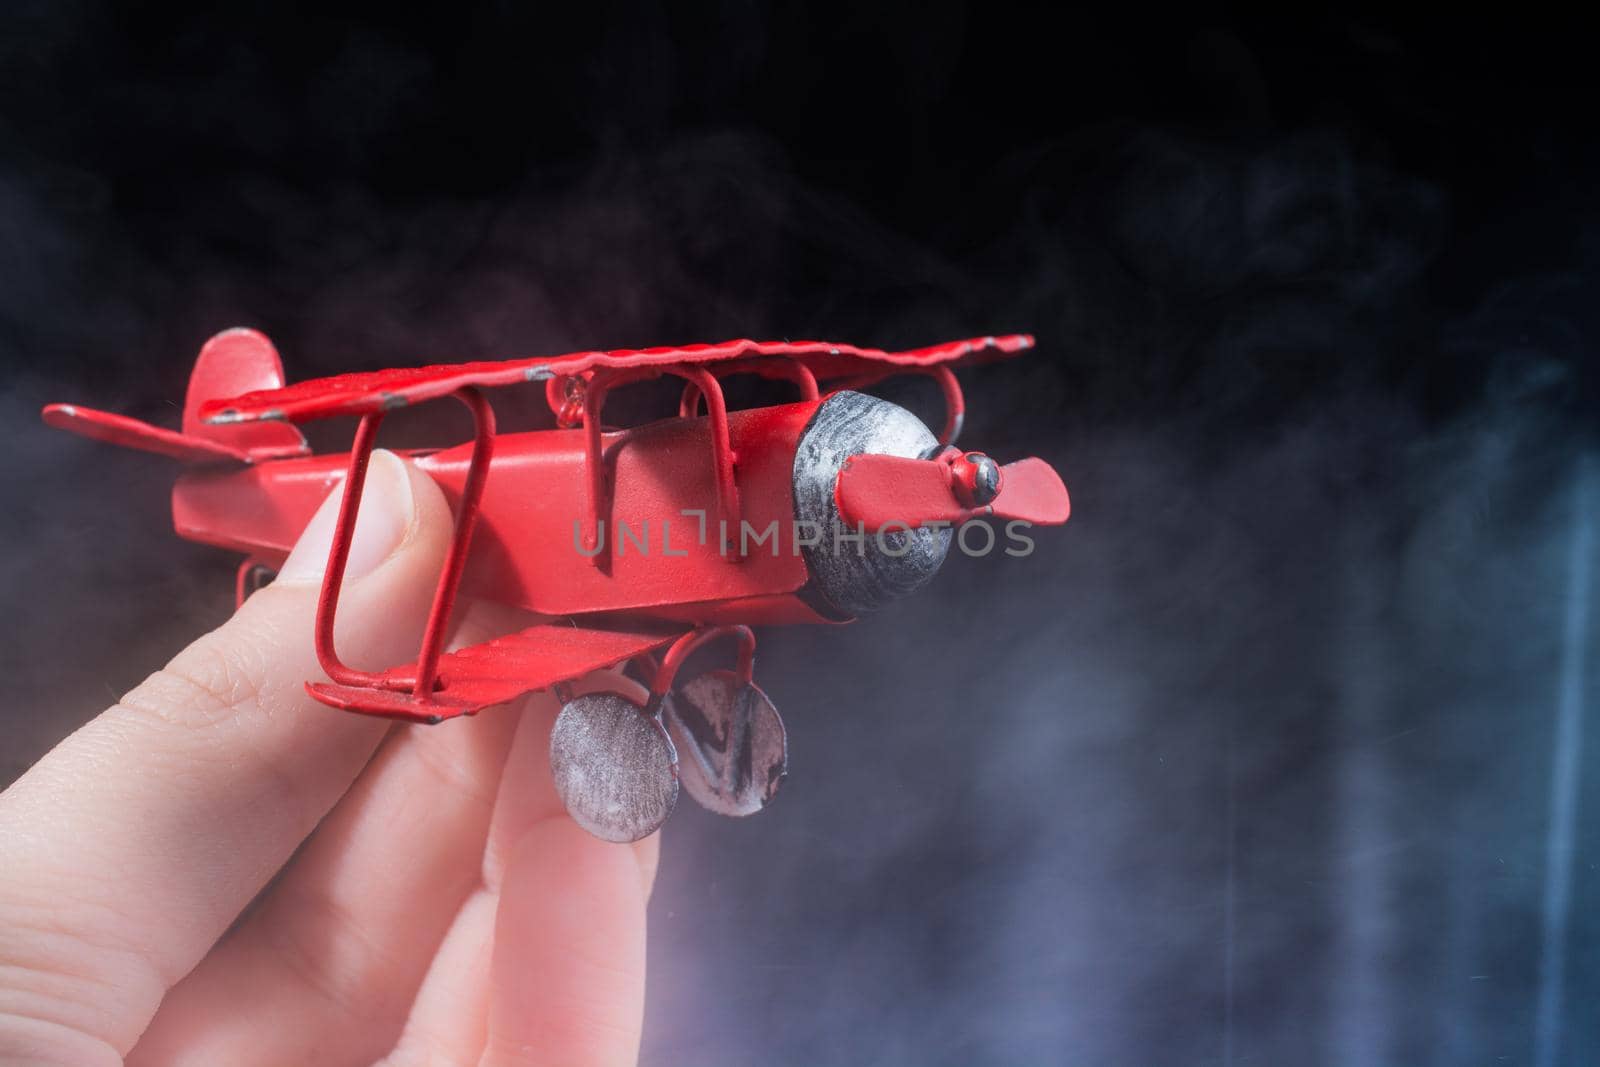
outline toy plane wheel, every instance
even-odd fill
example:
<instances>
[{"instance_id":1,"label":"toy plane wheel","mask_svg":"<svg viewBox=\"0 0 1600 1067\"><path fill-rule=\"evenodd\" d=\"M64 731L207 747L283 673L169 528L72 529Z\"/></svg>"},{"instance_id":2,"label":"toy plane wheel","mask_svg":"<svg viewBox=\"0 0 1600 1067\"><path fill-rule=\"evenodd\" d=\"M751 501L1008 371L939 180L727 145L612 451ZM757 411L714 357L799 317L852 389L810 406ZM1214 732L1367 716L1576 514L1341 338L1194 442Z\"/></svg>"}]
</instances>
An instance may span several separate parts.
<instances>
[{"instance_id":1,"label":"toy plane wheel","mask_svg":"<svg viewBox=\"0 0 1600 1067\"><path fill-rule=\"evenodd\" d=\"M761 810L773 799L787 774L787 745L785 728L773 703L762 690L751 682L742 682L734 671L720 670L703 673L673 691L663 702L663 717L681 758L680 776L684 789L704 808L724 816L748 816Z\"/></svg>"},{"instance_id":2,"label":"toy plane wheel","mask_svg":"<svg viewBox=\"0 0 1600 1067\"><path fill-rule=\"evenodd\" d=\"M551 732L550 764L555 787L571 817L584 829L603 840L622 843L640 840L657 830L671 814L678 794L678 759L672 742L656 715L616 692L597 692L573 698L564 705Z\"/></svg>"}]
</instances>

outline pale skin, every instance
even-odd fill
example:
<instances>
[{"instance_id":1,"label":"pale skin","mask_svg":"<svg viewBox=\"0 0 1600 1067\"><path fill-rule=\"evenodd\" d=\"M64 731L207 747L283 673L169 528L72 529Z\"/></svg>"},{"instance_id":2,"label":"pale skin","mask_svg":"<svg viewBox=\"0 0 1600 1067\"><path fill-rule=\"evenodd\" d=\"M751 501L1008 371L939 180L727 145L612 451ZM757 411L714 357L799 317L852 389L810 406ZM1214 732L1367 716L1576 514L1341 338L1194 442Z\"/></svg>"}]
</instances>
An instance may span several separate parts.
<instances>
[{"instance_id":1,"label":"pale skin","mask_svg":"<svg viewBox=\"0 0 1600 1067\"><path fill-rule=\"evenodd\" d=\"M409 727L333 711L305 695L304 681L322 677L311 645L312 620L333 514L325 503L274 583L251 598L237 614L55 748L0 796L0 1063L57 1067L337 1064L605 1067L636 1063L643 1007L646 907L658 858L655 836L630 846L598 842L567 818L551 785L546 751L557 702L546 694L435 727ZM337 643L346 661L373 668L412 659L452 525L448 507L433 481L386 452L373 459L340 611ZM516 626L513 615L478 603L459 610L458 644ZM588 679L582 688L631 684L610 675Z\"/></svg>"}]
</instances>

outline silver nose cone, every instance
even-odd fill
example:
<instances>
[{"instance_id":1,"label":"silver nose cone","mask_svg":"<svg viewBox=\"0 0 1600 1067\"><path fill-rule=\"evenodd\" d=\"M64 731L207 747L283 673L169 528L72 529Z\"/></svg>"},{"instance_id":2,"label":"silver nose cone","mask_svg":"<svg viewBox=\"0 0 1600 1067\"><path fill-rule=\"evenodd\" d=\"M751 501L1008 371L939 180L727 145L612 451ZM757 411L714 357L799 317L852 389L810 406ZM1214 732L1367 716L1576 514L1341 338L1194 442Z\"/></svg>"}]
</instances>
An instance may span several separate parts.
<instances>
[{"instance_id":1,"label":"silver nose cone","mask_svg":"<svg viewBox=\"0 0 1600 1067\"><path fill-rule=\"evenodd\" d=\"M886 531L879 537L846 526L838 512L835 491L840 469L847 458L864 453L924 459L940 451L937 437L915 415L887 401L853 391L841 391L825 399L800 438L792 471L796 521L818 533L815 544L803 544L802 551L812 579L800 594L823 616L843 620L868 612L917 590L934 576L946 557L952 531L928 528Z\"/></svg>"}]
</instances>

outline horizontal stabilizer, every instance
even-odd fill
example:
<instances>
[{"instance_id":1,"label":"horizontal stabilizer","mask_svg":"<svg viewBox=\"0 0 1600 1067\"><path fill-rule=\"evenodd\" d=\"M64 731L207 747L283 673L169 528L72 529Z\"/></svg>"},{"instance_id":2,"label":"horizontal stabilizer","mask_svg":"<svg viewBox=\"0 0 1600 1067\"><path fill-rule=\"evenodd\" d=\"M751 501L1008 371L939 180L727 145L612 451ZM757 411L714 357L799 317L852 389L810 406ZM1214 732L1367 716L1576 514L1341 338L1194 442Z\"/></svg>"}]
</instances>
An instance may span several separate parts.
<instances>
[{"instance_id":1,"label":"horizontal stabilizer","mask_svg":"<svg viewBox=\"0 0 1600 1067\"><path fill-rule=\"evenodd\" d=\"M167 456L188 464L247 463L250 457L243 451L214 441L155 426L134 418L71 404L50 404L43 409L42 418L47 425L99 441Z\"/></svg>"}]
</instances>

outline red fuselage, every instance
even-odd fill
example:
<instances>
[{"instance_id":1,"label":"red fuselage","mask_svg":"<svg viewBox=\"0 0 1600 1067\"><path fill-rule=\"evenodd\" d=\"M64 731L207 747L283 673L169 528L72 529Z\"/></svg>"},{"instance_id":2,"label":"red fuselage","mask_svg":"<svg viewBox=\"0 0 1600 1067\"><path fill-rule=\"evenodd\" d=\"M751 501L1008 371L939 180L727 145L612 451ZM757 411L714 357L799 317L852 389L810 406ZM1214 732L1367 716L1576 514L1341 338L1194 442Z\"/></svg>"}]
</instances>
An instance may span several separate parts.
<instances>
[{"instance_id":1,"label":"red fuselage","mask_svg":"<svg viewBox=\"0 0 1600 1067\"><path fill-rule=\"evenodd\" d=\"M586 550L581 536L588 503L582 430L548 430L498 435L461 591L547 616L627 614L709 623L786 623L827 621L797 594L808 582L809 572L796 538L793 480L797 446L820 401L729 412L730 441L735 453L741 529L719 530L709 419L676 418L604 435L610 492L603 518L604 546L597 554ZM326 454L268 461L236 470L200 469L186 472L173 493L175 528L185 538L249 554L270 567L280 564L317 507L345 479L348 455ZM444 450L402 452L432 476L455 507L460 497L472 449L470 444Z\"/></svg>"}]
</instances>

